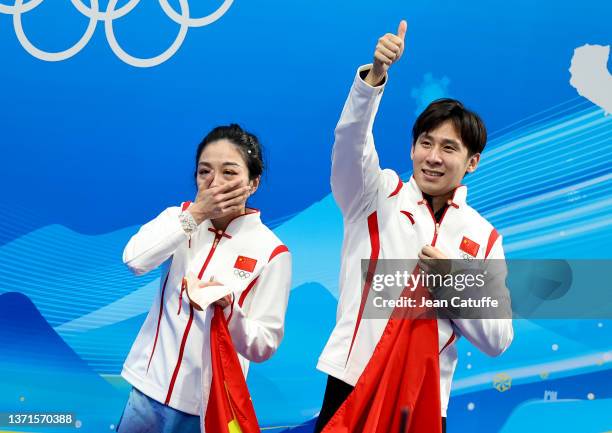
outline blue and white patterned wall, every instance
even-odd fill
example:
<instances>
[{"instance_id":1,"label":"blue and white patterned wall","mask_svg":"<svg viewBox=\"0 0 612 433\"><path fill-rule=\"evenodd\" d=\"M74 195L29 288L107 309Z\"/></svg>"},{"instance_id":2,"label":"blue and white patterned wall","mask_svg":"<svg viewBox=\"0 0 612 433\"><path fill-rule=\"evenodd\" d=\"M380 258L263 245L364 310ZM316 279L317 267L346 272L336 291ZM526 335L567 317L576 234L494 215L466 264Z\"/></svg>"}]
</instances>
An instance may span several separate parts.
<instances>
[{"instance_id":1,"label":"blue and white patterned wall","mask_svg":"<svg viewBox=\"0 0 612 433\"><path fill-rule=\"evenodd\" d=\"M503 236L508 258L612 258L612 116L604 115L612 99L609 52L612 41L612 3L601 0L567 2L518 0L513 2L391 1L214 1L210 2L114 0L0 0L0 143L2 151L0 175L0 383L0 410L71 410L78 414L82 431L108 431L120 415L128 389L117 374L158 288L159 271L136 278L121 265L121 249L138 227L166 207L194 197L193 154L198 141L215 125L237 121L260 136L266 148L267 174L252 203L294 253L294 280L283 345L271 361L252 367L248 381L262 427L294 426L312 419L320 407L326 377L315 370L316 360L334 322L342 222L329 190L330 152L334 128L357 66L369 62L377 38L405 18L409 21L406 54L393 69L374 130L382 164L410 176L410 129L416 115L429 101L442 96L457 97L483 116L491 134L479 171L467 178L470 204L491 220ZM515 342L502 357L491 360L462 340L449 415L449 432L602 432L612 429L612 353L612 320L521 320L515 322ZM499 392L492 385L494 375L507 374L513 382L509 391Z\"/></svg>"}]
</instances>

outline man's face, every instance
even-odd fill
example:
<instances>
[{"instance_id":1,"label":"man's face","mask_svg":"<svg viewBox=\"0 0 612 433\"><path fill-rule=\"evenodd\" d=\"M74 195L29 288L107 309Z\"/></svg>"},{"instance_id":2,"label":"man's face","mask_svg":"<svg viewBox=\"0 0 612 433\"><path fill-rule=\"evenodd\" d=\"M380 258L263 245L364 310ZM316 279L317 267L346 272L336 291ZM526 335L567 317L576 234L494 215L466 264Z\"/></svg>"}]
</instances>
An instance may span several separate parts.
<instances>
[{"instance_id":1,"label":"man's face","mask_svg":"<svg viewBox=\"0 0 612 433\"><path fill-rule=\"evenodd\" d=\"M413 162L413 174L417 184L423 192L434 197L447 194L459 186L466 172L473 172L476 168L480 158L480 154L468 155L468 149L455 129L451 121L447 120L436 128L420 135L411 149L411 158Z\"/></svg>"}]
</instances>

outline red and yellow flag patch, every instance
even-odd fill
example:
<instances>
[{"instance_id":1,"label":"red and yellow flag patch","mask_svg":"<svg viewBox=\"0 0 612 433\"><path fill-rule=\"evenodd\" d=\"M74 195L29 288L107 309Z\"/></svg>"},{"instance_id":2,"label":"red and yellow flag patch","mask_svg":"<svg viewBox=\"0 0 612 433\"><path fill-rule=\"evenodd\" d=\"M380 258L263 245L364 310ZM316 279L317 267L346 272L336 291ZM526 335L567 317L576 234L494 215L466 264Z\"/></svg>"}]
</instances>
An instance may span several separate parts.
<instances>
[{"instance_id":1,"label":"red and yellow flag patch","mask_svg":"<svg viewBox=\"0 0 612 433\"><path fill-rule=\"evenodd\" d=\"M253 272L255 268L257 261L256 259L251 258L244 256L238 256L234 265L234 268L248 272Z\"/></svg>"},{"instance_id":2,"label":"red and yellow flag patch","mask_svg":"<svg viewBox=\"0 0 612 433\"><path fill-rule=\"evenodd\" d=\"M479 250L480 245L474 241L464 236L461 242L460 246L460 250L461 250L474 257L476 257L477 254Z\"/></svg>"}]
</instances>

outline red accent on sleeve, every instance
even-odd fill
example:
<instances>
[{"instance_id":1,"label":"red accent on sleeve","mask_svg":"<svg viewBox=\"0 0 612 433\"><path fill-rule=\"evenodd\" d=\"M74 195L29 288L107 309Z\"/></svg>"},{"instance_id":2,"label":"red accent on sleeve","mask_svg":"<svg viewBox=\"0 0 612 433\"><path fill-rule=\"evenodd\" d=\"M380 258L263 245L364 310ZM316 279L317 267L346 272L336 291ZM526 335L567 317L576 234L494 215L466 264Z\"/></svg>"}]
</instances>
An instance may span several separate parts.
<instances>
[{"instance_id":1,"label":"red accent on sleeve","mask_svg":"<svg viewBox=\"0 0 612 433\"><path fill-rule=\"evenodd\" d=\"M399 211L406 216L410 221L414 226L415 222L413 215L409 212L404 210Z\"/></svg>"},{"instance_id":2,"label":"red accent on sleeve","mask_svg":"<svg viewBox=\"0 0 612 433\"><path fill-rule=\"evenodd\" d=\"M238 304L241 308L243 304L246 297L252 289L256 283L259 277L260 276L258 276L251 281L247 287L241 294L238 303Z\"/></svg>"},{"instance_id":3,"label":"red accent on sleeve","mask_svg":"<svg viewBox=\"0 0 612 433\"><path fill-rule=\"evenodd\" d=\"M403 183L400 177L398 175L398 183L395 189L388 197L389 198L390 198L398 194L402 188L403 187Z\"/></svg>"},{"instance_id":4,"label":"red accent on sleeve","mask_svg":"<svg viewBox=\"0 0 612 433\"><path fill-rule=\"evenodd\" d=\"M268 262L269 262L276 256L284 252L289 252L288 248L284 245L280 245L276 247L271 254Z\"/></svg>"},{"instance_id":5,"label":"red accent on sleeve","mask_svg":"<svg viewBox=\"0 0 612 433\"><path fill-rule=\"evenodd\" d=\"M488 240L485 255L485 259L487 258L493 246L499 237L499 234L495 228L491 231L491 232Z\"/></svg>"}]
</instances>

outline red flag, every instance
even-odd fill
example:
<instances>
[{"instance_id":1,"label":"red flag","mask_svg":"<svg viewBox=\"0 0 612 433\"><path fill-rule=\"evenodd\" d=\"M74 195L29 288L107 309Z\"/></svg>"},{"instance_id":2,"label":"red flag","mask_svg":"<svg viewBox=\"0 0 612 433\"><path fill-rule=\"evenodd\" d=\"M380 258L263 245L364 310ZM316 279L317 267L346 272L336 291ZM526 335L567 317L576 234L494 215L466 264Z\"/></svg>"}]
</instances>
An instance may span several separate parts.
<instances>
[{"instance_id":1,"label":"red flag","mask_svg":"<svg viewBox=\"0 0 612 433\"><path fill-rule=\"evenodd\" d=\"M253 272L255 268L257 261L256 259L251 258L243 256L238 256L234 265L234 268L248 272Z\"/></svg>"},{"instance_id":2,"label":"red flag","mask_svg":"<svg viewBox=\"0 0 612 433\"><path fill-rule=\"evenodd\" d=\"M406 318L406 310L395 309L368 363L351 394L323 429L323 433L394 433L400 430L402 409L407 408L409 413L406 433L441 433L440 382L437 320L429 318L416 318L415 314L421 315L424 311L409 311ZM416 298L419 306L421 296L428 296L427 292L421 285L412 294L407 287L402 295ZM431 314L431 310L424 315Z\"/></svg>"},{"instance_id":3,"label":"red flag","mask_svg":"<svg viewBox=\"0 0 612 433\"><path fill-rule=\"evenodd\" d=\"M209 433L260 433L260 431L250 396L242 370L228 329L226 320L221 307L215 306L214 314L211 324L211 330L210 343L211 347L212 377L210 393L205 416L205 430Z\"/></svg>"},{"instance_id":4,"label":"red flag","mask_svg":"<svg viewBox=\"0 0 612 433\"><path fill-rule=\"evenodd\" d=\"M470 239L465 236L463 236L460 246L460 249L465 252L474 257L477 255L480 245L474 241Z\"/></svg>"}]
</instances>

